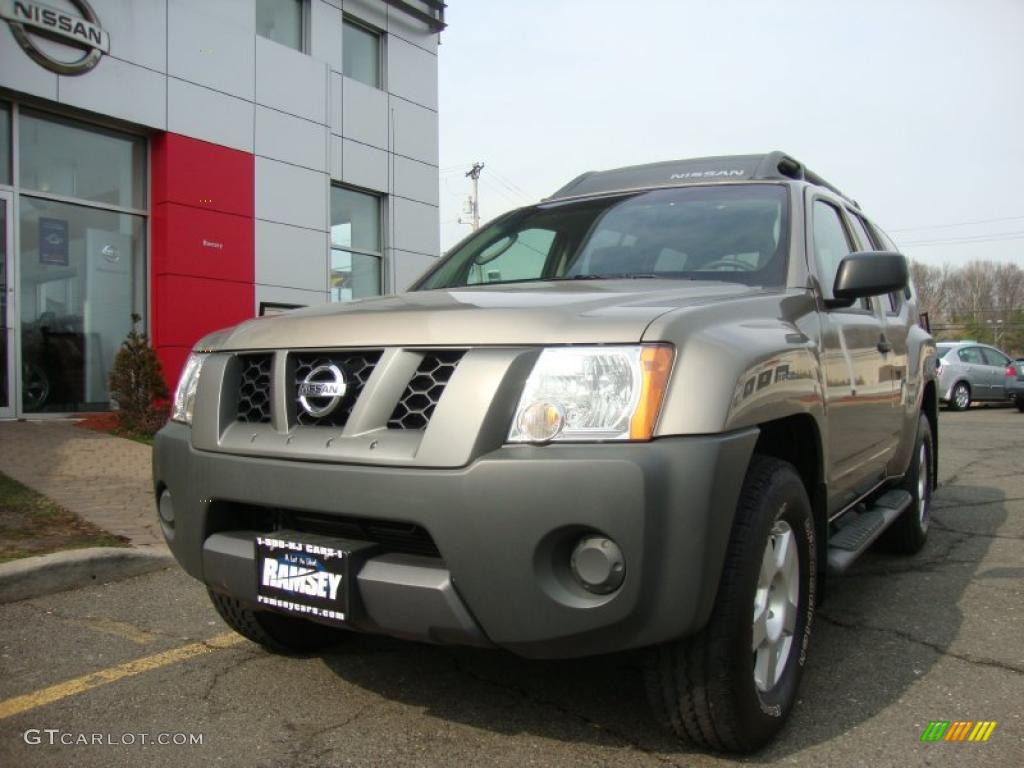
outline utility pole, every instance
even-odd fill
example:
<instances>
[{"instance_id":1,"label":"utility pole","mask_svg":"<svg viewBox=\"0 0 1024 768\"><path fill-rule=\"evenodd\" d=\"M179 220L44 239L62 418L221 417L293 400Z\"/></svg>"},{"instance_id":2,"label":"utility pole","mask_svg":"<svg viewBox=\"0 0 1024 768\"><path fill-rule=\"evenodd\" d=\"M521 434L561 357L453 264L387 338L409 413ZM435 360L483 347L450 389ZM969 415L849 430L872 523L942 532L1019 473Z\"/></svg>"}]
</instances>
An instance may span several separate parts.
<instances>
[{"instance_id":1,"label":"utility pole","mask_svg":"<svg viewBox=\"0 0 1024 768\"><path fill-rule=\"evenodd\" d=\"M473 230L477 230L480 224L479 207L478 182L481 173L484 168L484 164L480 162L475 162L472 167L465 175L473 181L473 189L472 194L468 202L468 213L472 215L472 226Z\"/></svg>"}]
</instances>

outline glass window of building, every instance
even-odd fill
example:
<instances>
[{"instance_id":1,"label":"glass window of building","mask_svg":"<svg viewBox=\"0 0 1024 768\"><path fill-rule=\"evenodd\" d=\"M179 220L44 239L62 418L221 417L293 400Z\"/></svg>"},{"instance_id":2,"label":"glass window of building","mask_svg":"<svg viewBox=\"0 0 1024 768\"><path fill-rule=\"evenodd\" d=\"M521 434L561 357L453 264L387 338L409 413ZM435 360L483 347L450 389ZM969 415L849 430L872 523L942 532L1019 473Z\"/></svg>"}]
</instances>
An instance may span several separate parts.
<instances>
[{"instance_id":1,"label":"glass window of building","mask_svg":"<svg viewBox=\"0 0 1024 768\"><path fill-rule=\"evenodd\" d=\"M10 106L0 101L0 184L11 184L11 174L11 113Z\"/></svg>"},{"instance_id":2,"label":"glass window of building","mask_svg":"<svg viewBox=\"0 0 1024 768\"><path fill-rule=\"evenodd\" d=\"M299 51L303 51L303 14L304 0L256 0L256 34Z\"/></svg>"},{"instance_id":3,"label":"glass window of building","mask_svg":"<svg viewBox=\"0 0 1024 768\"><path fill-rule=\"evenodd\" d=\"M375 88L381 88L381 33L346 19L343 24L342 54L343 58L343 74L347 77L362 82Z\"/></svg>"},{"instance_id":4,"label":"glass window of building","mask_svg":"<svg viewBox=\"0 0 1024 768\"><path fill-rule=\"evenodd\" d=\"M146 180L146 144L145 139L23 110L19 115L18 156L20 160L18 306L21 342L21 405L24 412L106 410L111 402L107 379L116 353L132 326L133 312L145 317L146 218L144 214Z\"/></svg>"},{"instance_id":5,"label":"glass window of building","mask_svg":"<svg viewBox=\"0 0 1024 768\"><path fill-rule=\"evenodd\" d=\"M83 199L96 203L125 208L144 209L146 205L146 142L144 138L128 135L22 109L19 114L18 154L19 158L19 184L23 190Z\"/></svg>"},{"instance_id":6,"label":"glass window of building","mask_svg":"<svg viewBox=\"0 0 1024 768\"><path fill-rule=\"evenodd\" d=\"M382 287L381 282L382 244L381 197L339 186L331 186L331 228L330 295L332 301L343 301L380 295Z\"/></svg>"}]
</instances>

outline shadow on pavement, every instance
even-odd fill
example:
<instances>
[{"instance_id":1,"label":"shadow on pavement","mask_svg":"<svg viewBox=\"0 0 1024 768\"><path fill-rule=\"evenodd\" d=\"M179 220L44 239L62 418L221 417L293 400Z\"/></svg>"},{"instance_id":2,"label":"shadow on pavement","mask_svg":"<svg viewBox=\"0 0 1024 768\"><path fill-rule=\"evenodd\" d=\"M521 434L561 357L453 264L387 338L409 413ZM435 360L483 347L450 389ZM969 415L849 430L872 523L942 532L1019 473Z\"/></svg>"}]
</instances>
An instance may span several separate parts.
<instances>
[{"instance_id":1,"label":"shadow on pavement","mask_svg":"<svg viewBox=\"0 0 1024 768\"><path fill-rule=\"evenodd\" d=\"M995 534L1007 517L1003 493L993 488L953 485L936 491L928 545L917 556L906 558L870 552L848 575L832 580L829 597L817 613L810 657L801 688L801 698L785 730L773 746L745 760L756 763L771 762L842 734L897 702L941 657L957 637L964 619L958 603L962 594L975 573ZM369 636L355 636L337 653L323 656L325 664L342 679L384 697L416 707L437 718L503 734L523 734L555 740L630 747L680 760L688 754L687 748L656 725L650 715L642 684L643 652L568 661L527 661L501 651L438 647ZM1020 576L1024 568L999 568L999 577Z\"/></svg>"}]
</instances>

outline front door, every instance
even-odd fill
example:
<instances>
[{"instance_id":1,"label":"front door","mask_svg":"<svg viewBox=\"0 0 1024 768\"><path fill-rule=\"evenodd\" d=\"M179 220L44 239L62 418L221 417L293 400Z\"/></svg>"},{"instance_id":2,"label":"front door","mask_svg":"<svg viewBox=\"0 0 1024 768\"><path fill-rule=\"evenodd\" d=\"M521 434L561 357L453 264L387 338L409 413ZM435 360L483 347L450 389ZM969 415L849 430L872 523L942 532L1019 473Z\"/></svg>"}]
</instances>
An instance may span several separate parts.
<instances>
[{"instance_id":1,"label":"front door","mask_svg":"<svg viewBox=\"0 0 1024 768\"><path fill-rule=\"evenodd\" d=\"M838 511L884 480L886 463L896 447L900 421L894 406L895 385L892 371L897 361L885 339L883 319L866 301L847 307L834 307L823 315L821 349L825 378L829 500L830 513ZM832 288L840 261L855 249L839 205L816 194L809 193L810 209L808 241L812 248L823 300L832 299Z\"/></svg>"},{"instance_id":2,"label":"front door","mask_svg":"<svg viewBox=\"0 0 1024 768\"><path fill-rule=\"evenodd\" d=\"M14 322L15 318L14 295L14 281L11 274L11 266L13 262L12 247L13 215L11 193L0 192L0 419L14 417L15 393L15 341Z\"/></svg>"}]
</instances>

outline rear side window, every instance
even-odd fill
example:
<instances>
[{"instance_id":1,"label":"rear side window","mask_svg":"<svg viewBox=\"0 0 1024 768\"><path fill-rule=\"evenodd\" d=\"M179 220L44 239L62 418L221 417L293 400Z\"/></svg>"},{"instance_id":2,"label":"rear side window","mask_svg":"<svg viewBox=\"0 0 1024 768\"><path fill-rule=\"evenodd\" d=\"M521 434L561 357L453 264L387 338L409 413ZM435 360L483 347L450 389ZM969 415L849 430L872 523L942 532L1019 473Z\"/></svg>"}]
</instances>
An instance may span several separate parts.
<instances>
[{"instance_id":1,"label":"rear side window","mask_svg":"<svg viewBox=\"0 0 1024 768\"><path fill-rule=\"evenodd\" d=\"M1003 367L1006 367L1010 362L1009 358L997 350L988 348L982 348L982 354L988 365Z\"/></svg>"},{"instance_id":2,"label":"rear side window","mask_svg":"<svg viewBox=\"0 0 1024 768\"><path fill-rule=\"evenodd\" d=\"M961 362L972 364L977 364L981 365L985 364L981 354L981 349L977 347L967 347L960 350L958 354Z\"/></svg>"},{"instance_id":3,"label":"rear side window","mask_svg":"<svg viewBox=\"0 0 1024 768\"><path fill-rule=\"evenodd\" d=\"M841 260L851 252L849 239L837 208L821 200L816 200L813 209L813 243L815 258L817 262L821 279L821 289L825 298L833 298L832 292L838 267Z\"/></svg>"}]
</instances>

